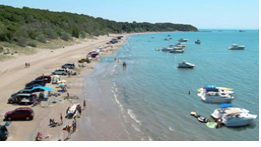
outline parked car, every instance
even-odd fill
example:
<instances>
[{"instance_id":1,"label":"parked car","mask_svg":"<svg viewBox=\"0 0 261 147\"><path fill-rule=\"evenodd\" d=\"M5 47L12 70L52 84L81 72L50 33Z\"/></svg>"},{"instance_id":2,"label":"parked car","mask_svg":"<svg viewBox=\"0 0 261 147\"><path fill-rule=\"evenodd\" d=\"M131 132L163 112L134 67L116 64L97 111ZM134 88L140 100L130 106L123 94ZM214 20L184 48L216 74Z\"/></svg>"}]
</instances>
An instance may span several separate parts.
<instances>
[{"instance_id":1,"label":"parked car","mask_svg":"<svg viewBox=\"0 0 261 147\"><path fill-rule=\"evenodd\" d=\"M91 62L88 58L86 59L80 59L79 58L78 63L84 63L85 62L90 63Z\"/></svg>"},{"instance_id":2,"label":"parked car","mask_svg":"<svg viewBox=\"0 0 261 147\"><path fill-rule=\"evenodd\" d=\"M21 89L23 90L19 90L18 92L12 94L11 97L13 97L17 95L18 94L26 93L29 94L36 92L35 91L31 89Z\"/></svg>"},{"instance_id":3,"label":"parked car","mask_svg":"<svg viewBox=\"0 0 261 147\"><path fill-rule=\"evenodd\" d=\"M75 68L75 64L73 63L67 63L61 66L63 67L60 68L66 69L66 68L70 69L74 69Z\"/></svg>"},{"instance_id":4,"label":"parked car","mask_svg":"<svg viewBox=\"0 0 261 147\"><path fill-rule=\"evenodd\" d=\"M5 120L9 120L8 121L17 119L18 120L24 119L27 120L32 120L34 117L34 113L33 109L32 109L28 107L22 107L18 108L12 111L8 111L5 115Z\"/></svg>"},{"instance_id":5,"label":"parked car","mask_svg":"<svg viewBox=\"0 0 261 147\"><path fill-rule=\"evenodd\" d=\"M35 80L31 81L31 82L26 84L25 87L28 88L36 86L36 83L38 85L45 86L46 84L44 80Z\"/></svg>"},{"instance_id":6,"label":"parked car","mask_svg":"<svg viewBox=\"0 0 261 147\"><path fill-rule=\"evenodd\" d=\"M95 58L98 54L99 56L99 53L95 51L91 51L93 52L89 52L87 56L88 57L90 57Z\"/></svg>"},{"instance_id":7,"label":"parked car","mask_svg":"<svg viewBox=\"0 0 261 147\"><path fill-rule=\"evenodd\" d=\"M44 80L45 83L51 83L51 76L49 75L43 75L38 77L34 80Z\"/></svg>"},{"instance_id":8,"label":"parked car","mask_svg":"<svg viewBox=\"0 0 261 147\"><path fill-rule=\"evenodd\" d=\"M33 99L34 99L38 96L34 93L30 93L32 94L26 93L21 93L16 95L12 97L11 96L8 100L8 103L13 104L23 104L23 103L27 105L27 104L31 104L33 103Z\"/></svg>"},{"instance_id":9,"label":"parked car","mask_svg":"<svg viewBox=\"0 0 261 147\"><path fill-rule=\"evenodd\" d=\"M67 71L64 69L57 69L53 71L52 74L55 75L67 75Z\"/></svg>"}]
</instances>

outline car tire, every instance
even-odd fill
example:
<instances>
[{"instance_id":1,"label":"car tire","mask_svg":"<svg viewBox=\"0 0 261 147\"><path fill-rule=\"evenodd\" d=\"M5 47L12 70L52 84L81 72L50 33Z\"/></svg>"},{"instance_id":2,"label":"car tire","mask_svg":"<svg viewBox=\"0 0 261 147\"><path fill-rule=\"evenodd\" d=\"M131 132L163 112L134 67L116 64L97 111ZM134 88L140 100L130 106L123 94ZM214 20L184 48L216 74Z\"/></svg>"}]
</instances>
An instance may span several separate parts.
<instances>
[{"instance_id":1,"label":"car tire","mask_svg":"<svg viewBox=\"0 0 261 147\"><path fill-rule=\"evenodd\" d=\"M29 119L30 121L30 117L28 116L24 118L28 121Z\"/></svg>"},{"instance_id":2,"label":"car tire","mask_svg":"<svg viewBox=\"0 0 261 147\"><path fill-rule=\"evenodd\" d=\"M10 121L13 119L11 117L7 117L7 120Z\"/></svg>"}]
</instances>

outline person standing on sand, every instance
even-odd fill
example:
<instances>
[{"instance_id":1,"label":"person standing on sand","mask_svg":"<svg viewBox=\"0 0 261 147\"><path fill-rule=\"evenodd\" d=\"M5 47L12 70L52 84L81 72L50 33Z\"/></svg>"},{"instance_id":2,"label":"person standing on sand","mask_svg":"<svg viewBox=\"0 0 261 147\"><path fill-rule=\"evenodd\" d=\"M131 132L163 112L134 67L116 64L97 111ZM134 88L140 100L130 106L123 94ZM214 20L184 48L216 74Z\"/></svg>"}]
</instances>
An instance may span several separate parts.
<instances>
[{"instance_id":1,"label":"person standing on sand","mask_svg":"<svg viewBox=\"0 0 261 147\"><path fill-rule=\"evenodd\" d=\"M60 116L61 122L61 126L63 123L63 117L61 112Z\"/></svg>"},{"instance_id":2,"label":"person standing on sand","mask_svg":"<svg viewBox=\"0 0 261 147\"><path fill-rule=\"evenodd\" d=\"M86 101L84 99L83 103L84 111L86 107Z\"/></svg>"}]
</instances>

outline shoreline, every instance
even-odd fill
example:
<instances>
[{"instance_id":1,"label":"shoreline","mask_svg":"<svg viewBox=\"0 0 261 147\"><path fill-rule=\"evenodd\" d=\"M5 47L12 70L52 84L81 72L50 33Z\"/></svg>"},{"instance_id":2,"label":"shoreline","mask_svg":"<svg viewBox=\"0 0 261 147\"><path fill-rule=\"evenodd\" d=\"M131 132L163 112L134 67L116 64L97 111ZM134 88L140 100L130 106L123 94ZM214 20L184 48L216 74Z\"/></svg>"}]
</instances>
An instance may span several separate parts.
<instances>
[{"instance_id":1,"label":"shoreline","mask_svg":"<svg viewBox=\"0 0 261 147\"><path fill-rule=\"evenodd\" d=\"M11 59L2 62L0 66L1 69L0 76L1 83L0 88L1 93L0 100L0 115L1 117L0 124L4 124L3 118L5 113L19 107L23 107L25 105L17 105L7 104L7 100L11 94L23 89L24 85L42 74L48 75L55 69L68 62L74 62L77 68L77 60L85 57L88 52L95 49L100 45L104 45L115 36L100 36L95 40L88 41L63 48L55 49L51 51L44 49L39 51L35 54L31 55L24 55ZM49 123L49 119L53 118L60 123L60 114L65 115L66 107L73 105L70 103L76 103L83 100L84 90L84 82L83 78L88 75L93 71L93 66L98 62L92 62L82 69L80 66L80 74L76 77L67 77L61 76L61 78L67 81L69 87L68 90L71 96L76 96L80 98L79 100L71 100L71 102L63 99L66 95L66 93L61 93L61 96L55 98L58 102L50 105L45 102L41 102L41 104L34 107L30 105L25 107L32 107L35 113L35 118L31 121L12 121L10 126L7 127L9 134L7 141L34 141L37 134L37 132L42 132L44 137L48 137L44 140L56 141L60 139L65 139L68 133L62 132L62 127L72 123L72 120L63 118L63 125L52 128L50 128ZM114 34L118 36L123 35L124 39L119 43L115 44L117 47L111 50L118 50L125 40L128 34ZM57 93L56 85L48 84L45 86L53 88L52 93ZM24 63L29 62L32 66L25 69ZM107 56L112 55L113 52L110 51L107 53L100 56ZM72 140L77 139L77 137L74 138L74 134L72 134ZM48 100L52 99L50 96Z\"/></svg>"}]
</instances>

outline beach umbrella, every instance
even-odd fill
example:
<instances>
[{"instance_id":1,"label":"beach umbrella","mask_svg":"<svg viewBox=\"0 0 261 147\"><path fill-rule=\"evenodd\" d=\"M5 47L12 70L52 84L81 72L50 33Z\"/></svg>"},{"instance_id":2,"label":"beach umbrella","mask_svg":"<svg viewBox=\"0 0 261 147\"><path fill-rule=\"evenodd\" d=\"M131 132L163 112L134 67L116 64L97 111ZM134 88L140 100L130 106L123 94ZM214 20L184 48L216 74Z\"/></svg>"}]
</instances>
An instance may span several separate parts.
<instances>
[{"instance_id":1,"label":"beach umbrella","mask_svg":"<svg viewBox=\"0 0 261 147\"><path fill-rule=\"evenodd\" d=\"M65 86L65 83L62 83L62 82L58 85L61 86Z\"/></svg>"}]
</instances>

